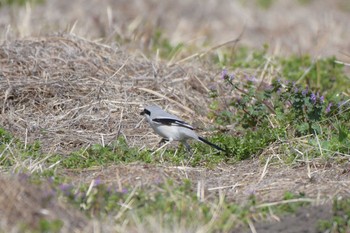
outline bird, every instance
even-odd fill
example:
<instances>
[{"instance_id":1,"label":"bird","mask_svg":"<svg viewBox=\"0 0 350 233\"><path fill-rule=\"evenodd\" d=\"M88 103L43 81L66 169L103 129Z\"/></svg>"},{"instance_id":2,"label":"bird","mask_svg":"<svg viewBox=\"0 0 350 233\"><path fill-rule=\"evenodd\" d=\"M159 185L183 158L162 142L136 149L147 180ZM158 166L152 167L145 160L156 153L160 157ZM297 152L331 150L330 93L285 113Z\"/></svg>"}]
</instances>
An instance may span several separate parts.
<instances>
[{"instance_id":1,"label":"bird","mask_svg":"<svg viewBox=\"0 0 350 233\"><path fill-rule=\"evenodd\" d=\"M176 116L169 113L165 111L157 105L151 105L144 108L140 115L144 115L147 121L150 125L154 132L163 138L161 142L168 141L167 144L173 141L179 141L185 146L187 151L191 153L191 148L187 141L187 140L192 139L205 143L220 151L226 151L215 144L210 142L204 138L197 135L192 126Z\"/></svg>"}]
</instances>

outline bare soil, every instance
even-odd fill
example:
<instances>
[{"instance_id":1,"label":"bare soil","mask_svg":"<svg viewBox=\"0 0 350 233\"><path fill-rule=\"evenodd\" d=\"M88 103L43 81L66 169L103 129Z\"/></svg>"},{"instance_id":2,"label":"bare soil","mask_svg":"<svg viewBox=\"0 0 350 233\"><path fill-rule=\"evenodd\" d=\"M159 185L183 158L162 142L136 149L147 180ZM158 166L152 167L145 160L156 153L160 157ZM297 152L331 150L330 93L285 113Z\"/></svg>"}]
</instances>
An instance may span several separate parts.
<instances>
[{"instance_id":1,"label":"bare soil","mask_svg":"<svg viewBox=\"0 0 350 233\"><path fill-rule=\"evenodd\" d=\"M302 207L294 214L286 215L279 219L271 222L261 222L255 225L256 232L263 233L268 233L272 232L277 233L316 233L323 232L318 229L319 225L319 220L329 220L332 216L332 205L319 205L317 206L306 207ZM251 228L250 230L246 232L251 232Z\"/></svg>"}]
</instances>

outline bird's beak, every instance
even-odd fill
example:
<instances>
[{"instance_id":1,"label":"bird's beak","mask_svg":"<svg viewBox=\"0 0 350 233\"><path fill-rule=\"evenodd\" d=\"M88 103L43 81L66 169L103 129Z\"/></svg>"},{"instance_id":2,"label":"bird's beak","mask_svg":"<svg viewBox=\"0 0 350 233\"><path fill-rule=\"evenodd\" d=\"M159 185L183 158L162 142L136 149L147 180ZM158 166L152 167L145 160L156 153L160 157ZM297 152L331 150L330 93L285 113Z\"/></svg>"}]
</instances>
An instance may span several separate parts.
<instances>
[{"instance_id":1,"label":"bird's beak","mask_svg":"<svg viewBox=\"0 0 350 233\"><path fill-rule=\"evenodd\" d=\"M140 115L144 115L145 113L144 109L141 113L140 111Z\"/></svg>"}]
</instances>

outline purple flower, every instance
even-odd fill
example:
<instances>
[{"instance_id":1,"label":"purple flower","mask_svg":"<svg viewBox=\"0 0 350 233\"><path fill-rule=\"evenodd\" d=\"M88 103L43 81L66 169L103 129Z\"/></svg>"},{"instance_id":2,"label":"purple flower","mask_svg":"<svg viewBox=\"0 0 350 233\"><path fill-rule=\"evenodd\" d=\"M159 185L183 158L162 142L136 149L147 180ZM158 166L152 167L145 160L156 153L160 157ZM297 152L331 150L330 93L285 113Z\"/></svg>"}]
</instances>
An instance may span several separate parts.
<instances>
[{"instance_id":1,"label":"purple flower","mask_svg":"<svg viewBox=\"0 0 350 233\"><path fill-rule=\"evenodd\" d=\"M254 83L255 81L256 83L256 78L254 76L250 76L246 75L246 79L249 81Z\"/></svg>"},{"instance_id":2,"label":"purple flower","mask_svg":"<svg viewBox=\"0 0 350 233\"><path fill-rule=\"evenodd\" d=\"M222 78L225 79L229 76L228 75L227 73L228 73L227 70L228 69L223 69L222 72Z\"/></svg>"},{"instance_id":3,"label":"purple flower","mask_svg":"<svg viewBox=\"0 0 350 233\"><path fill-rule=\"evenodd\" d=\"M71 188L72 190L73 186L69 184L62 184L58 186L60 187L59 188L65 195L69 195L71 192Z\"/></svg>"},{"instance_id":4,"label":"purple flower","mask_svg":"<svg viewBox=\"0 0 350 233\"><path fill-rule=\"evenodd\" d=\"M117 192L115 193L127 194L128 193L128 189L126 188L122 188L122 190L121 190L118 188L117 187L115 191Z\"/></svg>"},{"instance_id":5,"label":"purple flower","mask_svg":"<svg viewBox=\"0 0 350 233\"><path fill-rule=\"evenodd\" d=\"M327 107L325 111L327 115L330 111L332 106L332 103L330 102Z\"/></svg>"},{"instance_id":6,"label":"purple flower","mask_svg":"<svg viewBox=\"0 0 350 233\"><path fill-rule=\"evenodd\" d=\"M312 93L310 99L313 104L315 104L317 100L317 95L316 97L315 93Z\"/></svg>"},{"instance_id":7,"label":"purple flower","mask_svg":"<svg viewBox=\"0 0 350 233\"><path fill-rule=\"evenodd\" d=\"M324 103L324 96L321 96L320 98L320 102L323 103Z\"/></svg>"},{"instance_id":8,"label":"purple flower","mask_svg":"<svg viewBox=\"0 0 350 233\"><path fill-rule=\"evenodd\" d=\"M217 90L216 86L213 84L212 83L209 87L209 90L213 92L216 92Z\"/></svg>"},{"instance_id":9,"label":"purple flower","mask_svg":"<svg viewBox=\"0 0 350 233\"><path fill-rule=\"evenodd\" d=\"M308 87L306 87L306 89L302 91L302 95L305 97L308 92Z\"/></svg>"},{"instance_id":10,"label":"purple flower","mask_svg":"<svg viewBox=\"0 0 350 233\"><path fill-rule=\"evenodd\" d=\"M102 183L100 179L101 178L98 178L94 180L93 186L95 187L101 184Z\"/></svg>"},{"instance_id":11,"label":"purple flower","mask_svg":"<svg viewBox=\"0 0 350 233\"><path fill-rule=\"evenodd\" d=\"M234 74L230 74L229 76L229 80L232 81L234 80L235 76Z\"/></svg>"},{"instance_id":12,"label":"purple flower","mask_svg":"<svg viewBox=\"0 0 350 233\"><path fill-rule=\"evenodd\" d=\"M294 93L298 93L299 90L298 87L295 87L294 89Z\"/></svg>"}]
</instances>

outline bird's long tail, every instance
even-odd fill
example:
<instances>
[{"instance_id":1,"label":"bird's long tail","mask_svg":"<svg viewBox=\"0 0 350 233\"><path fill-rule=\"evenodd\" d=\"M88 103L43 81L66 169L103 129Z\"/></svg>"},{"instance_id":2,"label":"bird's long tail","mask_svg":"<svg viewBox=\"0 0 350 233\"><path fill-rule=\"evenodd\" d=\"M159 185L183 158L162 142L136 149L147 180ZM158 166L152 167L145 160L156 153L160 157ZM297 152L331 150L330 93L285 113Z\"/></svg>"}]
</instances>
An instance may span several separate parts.
<instances>
[{"instance_id":1,"label":"bird's long tail","mask_svg":"<svg viewBox=\"0 0 350 233\"><path fill-rule=\"evenodd\" d=\"M225 150L215 144L212 143L201 137L198 137L199 140L213 147L218 150L222 151L226 151Z\"/></svg>"}]
</instances>

